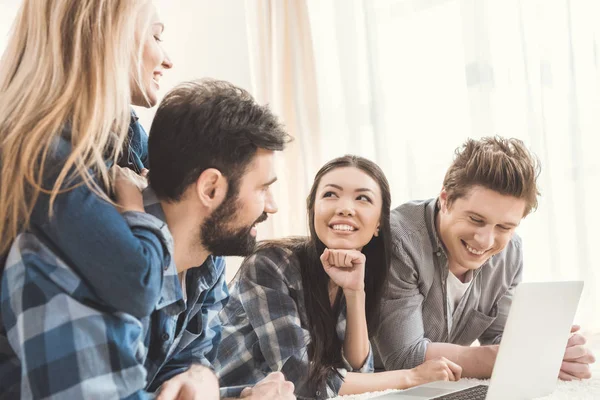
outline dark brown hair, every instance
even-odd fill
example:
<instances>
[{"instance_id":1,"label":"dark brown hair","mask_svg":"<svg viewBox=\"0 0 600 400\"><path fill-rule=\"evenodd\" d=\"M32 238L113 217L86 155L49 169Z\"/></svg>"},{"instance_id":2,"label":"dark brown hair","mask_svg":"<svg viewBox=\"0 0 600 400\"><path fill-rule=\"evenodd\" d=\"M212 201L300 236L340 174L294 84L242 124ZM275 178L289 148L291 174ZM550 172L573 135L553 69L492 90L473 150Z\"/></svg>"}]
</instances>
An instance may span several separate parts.
<instances>
[{"instance_id":1,"label":"dark brown hair","mask_svg":"<svg viewBox=\"0 0 600 400\"><path fill-rule=\"evenodd\" d=\"M197 180L201 173L208 168L216 168L227 178L229 186L228 193L235 193L238 182L253 159L258 148L280 152L292 140L276 117L267 106L259 105L248 92L225 81L203 79L180 84L166 94L158 108L152 124L149 137L150 171L149 178L151 186L160 199L178 201L188 186Z\"/></svg>"},{"instance_id":2,"label":"dark brown hair","mask_svg":"<svg viewBox=\"0 0 600 400\"><path fill-rule=\"evenodd\" d=\"M390 224L391 195L388 182L383 172L378 165L367 159L352 155L348 155L331 160L325 164L316 175L307 200L308 221L310 233L309 238L292 238L262 243L259 248L272 246L285 247L291 250L298 256L300 263L306 310L308 317L308 328L311 340L308 346L308 355L310 363L308 382L315 390L333 373L337 373L336 368L343 367L342 356L342 344L337 335L336 329L337 321L341 311L342 290L339 288L335 304L331 306L328 291L329 278L324 269L319 258L326 246L317 236L314 222L316 193L322 177L329 172L338 168L354 167L368 174L380 187L382 202L379 231L379 235L373 238L362 250L366 257L365 274L366 313L369 336L374 334L378 320L381 298L385 289L391 257L392 246Z\"/></svg>"}]
</instances>

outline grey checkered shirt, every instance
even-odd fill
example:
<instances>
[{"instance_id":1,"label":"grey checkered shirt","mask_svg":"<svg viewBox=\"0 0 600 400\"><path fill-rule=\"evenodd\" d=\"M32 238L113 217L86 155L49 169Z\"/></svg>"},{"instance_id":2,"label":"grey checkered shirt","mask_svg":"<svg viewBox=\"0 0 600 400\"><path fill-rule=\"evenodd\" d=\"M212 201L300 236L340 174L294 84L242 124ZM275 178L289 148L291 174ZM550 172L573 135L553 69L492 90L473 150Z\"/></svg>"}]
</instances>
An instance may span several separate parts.
<instances>
[{"instance_id":1,"label":"grey checkered shirt","mask_svg":"<svg viewBox=\"0 0 600 400\"><path fill-rule=\"evenodd\" d=\"M253 385L273 371L281 371L295 386L295 393L298 399L315 398L321 399L336 396L343 382L342 378L348 371L359 372L373 372L373 356L371 350L361 370L354 370L344 359L344 368L338 368L339 375L332 370L324 387L313 389L307 383L309 364L307 349L310 338L308 327L308 318L304 304L304 292L298 257L291 250L280 248L265 248L246 259L236 277L230 285L230 300L220 314L222 325L222 339L214 366L220 379L222 396L227 397L237 396L244 387ZM338 337L343 341L345 336L346 324L346 314L345 303L342 303L342 310L336 326Z\"/></svg>"},{"instance_id":2,"label":"grey checkered shirt","mask_svg":"<svg viewBox=\"0 0 600 400\"><path fill-rule=\"evenodd\" d=\"M446 288L446 280L449 273L447 255L436 233L435 224L437 198L424 201L416 201L403 204L391 212L392 241L394 245L388 290L383 301L380 325L373 339L376 367L390 370L412 368L424 362L427 347L430 342L442 342L468 346L478 339L482 345L496 344L500 342L515 288L521 280L523 263L521 239L515 234L503 251L491 258L474 272L471 284L452 314L448 310Z\"/></svg>"}]
</instances>

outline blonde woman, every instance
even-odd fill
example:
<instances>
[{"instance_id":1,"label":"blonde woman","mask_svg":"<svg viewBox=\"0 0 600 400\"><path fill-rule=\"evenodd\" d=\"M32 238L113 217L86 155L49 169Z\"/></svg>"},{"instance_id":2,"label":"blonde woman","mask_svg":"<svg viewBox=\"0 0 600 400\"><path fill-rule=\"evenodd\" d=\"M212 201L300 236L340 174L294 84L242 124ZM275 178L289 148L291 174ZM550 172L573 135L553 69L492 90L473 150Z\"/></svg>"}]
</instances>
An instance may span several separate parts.
<instances>
[{"instance_id":1,"label":"blonde woman","mask_svg":"<svg viewBox=\"0 0 600 400\"><path fill-rule=\"evenodd\" d=\"M163 26L151 1L89 0L24 0L17 15L11 36L0 65L0 254L5 254L19 231L30 228L46 239L47 245L56 250L93 286L97 295L106 301L107 306L139 318L150 314L157 300L162 280L162 267L169 264L165 245L171 236L161 221L144 213L139 195L121 202L124 206L120 213L109 200L111 176L110 166L116 163L143 168L147 137L130 108L130 104L148 107L156 104L161 73L173 66L160 45Z\"/></svg>"}]
</instances>

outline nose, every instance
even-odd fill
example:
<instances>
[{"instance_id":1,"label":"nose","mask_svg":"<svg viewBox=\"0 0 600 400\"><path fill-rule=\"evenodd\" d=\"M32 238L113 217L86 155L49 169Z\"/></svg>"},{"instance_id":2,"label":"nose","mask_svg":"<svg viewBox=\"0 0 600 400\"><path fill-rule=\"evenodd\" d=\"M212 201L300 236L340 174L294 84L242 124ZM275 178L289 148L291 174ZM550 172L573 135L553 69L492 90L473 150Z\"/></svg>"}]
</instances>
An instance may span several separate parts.
<instances>
[{"instance_id":1,"label":"nose","mask_svg":"<svg viewBox=\"0 0 600 400\"><path fill-rule=\"evenodd\" d=\"M278 211L278 207L271 190L269 188L267 195L265 203L264 212L271 214L273 214L277 212Z\"/></svg>"},{"instance_id":2,"label":"nose","mask_svg":"<svg viewBox=\"0 0 600 400\"><path fill-rule=\"evenodd\" d=\"M351 201L342 201L344 200L340 201L339 206L337 210L337 214L341 216L354 216L355 214L355 210Z\"/></svg>"},{"instance_id":3,"label":"nose","mask_svg":"<svg viewBox=\"0 0 600 400\"><path fill-rule=\"evenodd\" d=\"M164 53L164 57L162 62L161 65L164 69L171 69L173 66L173 64L168 55L165 51Z\"/></svg>"},{"instance_id":4,"label":"nose","mask_svg":"<svg viewBox=\"0 0 600 400\"><path fill-rule=\"evenodd\" d=\"M492 247L495 239L493 226L485 226L480 228L475 232L474 239L478 245L480 250L486 250Z\"/></svg>"}]
</instances>

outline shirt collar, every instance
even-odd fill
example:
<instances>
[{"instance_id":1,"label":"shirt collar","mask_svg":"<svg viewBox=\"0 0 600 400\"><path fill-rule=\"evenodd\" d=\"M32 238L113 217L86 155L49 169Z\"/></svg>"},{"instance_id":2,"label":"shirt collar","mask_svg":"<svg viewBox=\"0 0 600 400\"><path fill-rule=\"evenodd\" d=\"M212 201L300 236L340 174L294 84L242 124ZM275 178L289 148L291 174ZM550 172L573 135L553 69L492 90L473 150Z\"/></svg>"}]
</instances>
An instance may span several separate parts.
<instances>
[{"instance_id":1,"label":"shirt collar","mask_svg":"<svg viewBox=\"0 0 600 400\"><path fill-rule=\"evenodd\" d=\"M436 219L439 208L438 198L433 198L426 204L425 211L425 222L426 226L434 252L441 251L445 253L445 250L441 240L439 238L436 227Z\"/></svg>"},{"instance_id":2,"label":"shirt collar","mask_svg":"<svg viewBox=\"0 0 600 400\"><path fill-rule=\"evenodd\" d=\"M190 288L186 295L188 299L196 297L195 293L202 292L211 288L215 285L223 272L224 263L216 260L222 258L209 255L202 265L188 269L186 272L186 288ZM185 309L185 303L181 285L178 276L173 254L171 254L169 265L163 270L163 284L161 290L161 296L156 306L157 311L158 310L168 307L171 312L178 313ZM164 211L156 194L149 186L143 192L144 205L146 212L158 218L166 223L166 218ZM170 251L173 252L174 246L170 245Z\"/></svg>"}]
</instances>

